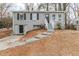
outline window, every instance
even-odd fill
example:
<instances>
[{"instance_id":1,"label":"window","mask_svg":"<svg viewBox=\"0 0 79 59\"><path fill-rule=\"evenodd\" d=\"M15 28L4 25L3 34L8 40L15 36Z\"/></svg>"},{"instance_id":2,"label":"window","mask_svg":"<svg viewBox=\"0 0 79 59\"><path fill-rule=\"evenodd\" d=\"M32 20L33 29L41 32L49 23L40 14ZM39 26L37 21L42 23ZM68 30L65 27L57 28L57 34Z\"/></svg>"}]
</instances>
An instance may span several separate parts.
<instances>
[{"instance_id":1,"label":"window","mask_svg":"<svg viewBox=\"0 0 79 59\"><path fill-rule=\"evenodd\" d=\"M39 14L37 12L37 20L39 20Z\"/></svg>"},{"instance_id":2,"label":"window","mask_svg":"<svg viewBox=\"0 0 79 59\"><path fill-rule=\"evenodd\" d=\"M55 20L55 14L52 15L53 20Z\"/></svg>"},{"instance_id":3,"label":"window","mask_svg":"<svg viewBox=\"0 0 79 59\"><path fill-rule=\"evenodd\" d=\"M17 20L19 20L19 12L17 15Z\"/></svg>"},{"instance_id":4,"label":"window","mask_svg":"<svg viewBox=\"0 0 79 59\"><path fill-rule=\"evenodd\" d=\"M26 14L24 12L24 20L26 20Z\"/></svg>"},{"instance_id":5,"label":"window","mask_svg":"<svg viewBox=\"0 0 79 59\"><path fill-rule=\"evenodd\" d=\"M78 24L78 21L76 21L76 24Z\"/></svg>"},{"instance_id":6,"label":"window","mask_svg":"<svg viewBox=\"0 0 79 59\"><path fill-rule=\"evenodd\" d=\"M37 13L32 13L32 20L37 20Z\"/></svg>"},{"instance_id":7,"label":"window","mask_svg":"<svg viewBox=\"0 0 79 59\"><path fill-rule=\"evenodd\" d=\"M23 15L20 15L20 20L23 20L24 16L23 18Z\"/></svg>"},{"instance_id":8,"label":"window","mask_svg":"<svg viewBox=\"0 0 79 59\"><path fill-rule=\"evenodd\" d=\"M30 15L30 20L32 20L32 12Z\"/></svg>"},{"instance_id":9,"label":"window","mask_svg":"<svg viewBox=\"0 0 79 59\"><path fill-rule=\"evenodd\" d=\"M33 27L41 27L41 25L33 25Z\"/></svg>"}]
</instances>

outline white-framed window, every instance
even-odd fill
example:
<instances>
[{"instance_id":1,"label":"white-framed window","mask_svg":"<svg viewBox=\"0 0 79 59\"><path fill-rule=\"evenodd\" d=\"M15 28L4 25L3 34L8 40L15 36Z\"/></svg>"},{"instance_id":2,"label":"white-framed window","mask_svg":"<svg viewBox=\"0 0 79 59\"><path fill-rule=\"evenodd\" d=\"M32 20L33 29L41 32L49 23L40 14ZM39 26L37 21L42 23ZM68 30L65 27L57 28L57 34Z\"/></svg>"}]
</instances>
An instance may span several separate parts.
<instances>
[{"instance_id":1,"label":"white-framed window","mask_svg":"<svg viewBox=\"0 0 79 59\"><path fill-rule=\"evenodd\" d=\"M30 20L37 20L37 13L30 13Z\"/></svg>"},{"instance_id":2,"label":"white-framed window","mask_svg":"<svg viewBox=\"0 0 79 59\"><path fill-rule=\"evenodd\" d=\"M22 14L20 14L20 20L23 20L24 19L24 15Z\"/></svg>"},{"instance_id":3,"label":"white-framed window","mask_svg":"<svg viewBox=\"0 0 79 59\"><path fill-rule=\"evenodd\" d=\"M32 20L37 20L37 13L32 13Z\"/></svg>"},{"instance_id":4,"label":"white-framed window","mask_svg":"<svg viewBox=\"0 0 79 59\"><path fill-rule=\"evenodd\" d=\"M55 20L56 16L54 13L52 16L53 20Z\"/></svg>"},{"instance_id":5,"label":"white-framed window","mask_svg":"<svg viewBox=\"0 0 79 59\"><path fill-rule=\"evenodd\" d=\"M26 20L26 13L17 13L17 20Z\"/></svg>"}]
</instances>

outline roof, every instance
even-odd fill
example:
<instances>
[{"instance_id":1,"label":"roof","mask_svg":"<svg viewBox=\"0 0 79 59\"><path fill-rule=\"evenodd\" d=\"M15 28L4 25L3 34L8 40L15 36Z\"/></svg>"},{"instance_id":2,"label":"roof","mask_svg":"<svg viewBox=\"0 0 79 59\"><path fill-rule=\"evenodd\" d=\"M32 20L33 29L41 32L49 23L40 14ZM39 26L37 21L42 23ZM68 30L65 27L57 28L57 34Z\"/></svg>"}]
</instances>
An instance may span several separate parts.
<instances>
[{"instance_id":1,"label":"roof","mask_svg":"<svg viewBox=\"0 0 79 59\"><path fill-rule=\"evenodd\" d=\"M64 13L64 11L11 11L14 13Z\"/></svg>"}]
</instances>

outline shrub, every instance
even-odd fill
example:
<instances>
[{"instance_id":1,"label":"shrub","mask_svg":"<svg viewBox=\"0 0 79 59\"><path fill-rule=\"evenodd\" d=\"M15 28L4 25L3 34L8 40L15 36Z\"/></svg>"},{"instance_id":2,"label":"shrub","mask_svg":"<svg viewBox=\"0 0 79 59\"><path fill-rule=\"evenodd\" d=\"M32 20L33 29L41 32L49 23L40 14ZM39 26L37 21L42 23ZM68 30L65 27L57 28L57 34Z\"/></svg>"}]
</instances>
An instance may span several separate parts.
<instances>
[{"instance_id":1,"label":"shrub","mask_svg":"<svg viewBox=\"0 0 79 59\"><path fill-rule=\"evenodd\" d=\"M9 18L4 18L2 19L3 27L8 28L12 27L12 19L8 17Z\"/></svg>"},{"instance_id":2,"label":"shrub","mask_svg":"<svg viewBox=\"0 0 79 59\"><path fill-rule=\"evenodd\" d=\"M61 29L61 23L57 23L57 29Z\"/></svg>"},{"instance_id":3,"label":"shrub","mask_svg":"<svg viewBox=\"0 0 79 59\"><path fill-rule=\"evenodd\" d=\"M4 28L4 26L3 22L0 21L0 29L3 28Z\"/></svg>"}]
</instances>

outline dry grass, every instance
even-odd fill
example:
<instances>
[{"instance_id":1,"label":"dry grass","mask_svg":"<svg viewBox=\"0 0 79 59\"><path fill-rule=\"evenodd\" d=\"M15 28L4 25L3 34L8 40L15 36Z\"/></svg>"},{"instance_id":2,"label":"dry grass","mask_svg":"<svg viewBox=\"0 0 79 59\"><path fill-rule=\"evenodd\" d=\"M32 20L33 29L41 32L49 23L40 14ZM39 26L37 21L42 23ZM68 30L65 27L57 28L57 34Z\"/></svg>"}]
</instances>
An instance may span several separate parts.
<instances>
[{"instance_id":1,"label":"dry grass","mask_svg":"<svg viewBox=\"0 0 79 59\"><path fill-rule=\"evenodd\" d=\"M4 31L1 31L0 34L0 39L8 36L11 35L12 30L8 30L8 29Z\"/></svg>"},{"instance_id":2,"label":"dry grass","mask_svg":"<svg viewBox=\"0 0 79 59\"><path fill-rule=\"evenodd\" d=\"M18 56L27 55L54 55L52 56L56 55L60 55L58 56L65 55L79 55L79 31L69 30L58 30L54 32L54 34L53 32L51 36L39 41L34 42L29 44L26 44L22 46L18 46L14 48L9 49L2 51L0 51L0 55L20 55Z\"/></svg>"}]
</instances>

